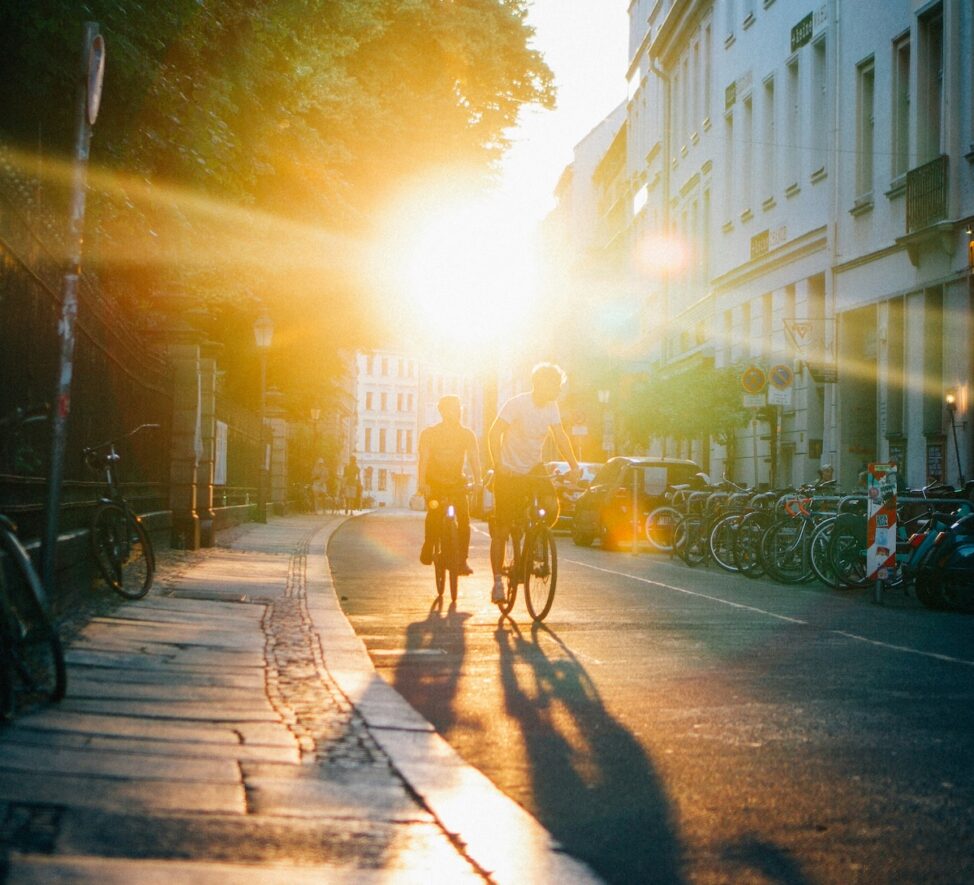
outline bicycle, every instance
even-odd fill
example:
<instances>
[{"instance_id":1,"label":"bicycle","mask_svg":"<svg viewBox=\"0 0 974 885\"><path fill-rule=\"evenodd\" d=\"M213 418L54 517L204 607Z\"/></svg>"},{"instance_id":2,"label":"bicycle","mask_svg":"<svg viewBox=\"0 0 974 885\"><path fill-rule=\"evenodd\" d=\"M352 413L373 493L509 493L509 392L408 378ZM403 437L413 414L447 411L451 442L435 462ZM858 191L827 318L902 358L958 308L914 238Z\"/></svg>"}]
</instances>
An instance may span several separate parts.
<instances>
[{"instance_id":1,"label":"bicycle","mask_svg":"<svg viewBox=\"0 0 974 885\"><path fill-rule=\"evenodd\" d=\"M542 622L550 611L554 600L557 581L557 550L554 536L550 525L551 517L547 504L553 497L551 482L546 476L531 477L530 490L521 516L505 540L505 549L501 574L508 585L505 599L497 604L503 615L508 615L516 601L518 585L523 583L525 600L529 613L535 622Z\"/></svg>"},{"instance_id":2,"label":"bicycle","mask_svg":"<svg viewBox=\"0 0 974 885\"><path fill-rule=\"evenodd\" d=\"M465 485L454 490L447 489L440 500L432 499L427 504L432 509L445 508L433 540L432 557L437 597L442 598L445 589L447 574L449 578L451 601L456 602L458 594L458 583L461 561L459 546L459 522L456 510L455 497L459 494L467 494L471 486Z\"/></svg>"},{"instance_id":3,"label":"bicycle","mask_svg":"<svg viewBox=\"0 0 974 885\"><path fill-rule=\"evenodd\" d=\"M15 523L5 515L0 514L0 669L0 720L10 719L18 709L31 706L35 703L60 700L65 696L67 682L64 657L59 635L51 619L49 602L39 577L26 550L19 540ZM28 422L45 419L48 411L44 409L18 410L0 420L0 432L5 433Z\"/></svg>"},{"instance_id":4,"label":"bicycle","mask_svg":"<svg viewBox=\"0 0 974 885\"><path fill-rule=\"evenodd\" d=\"M152 543L140 516L135 513L121 491L117 480L116 469L120 456L115 449L118 443L146 429L159 429L159 424L142 424L120 437L83 450L84 461L91 470L102 475L106 493L100 500L92 519L90 534L93 555L100 572L111 588L126 599L138 599L144 597L152 586L155 569L155 556Z\"/></svg>"}]
</instances>

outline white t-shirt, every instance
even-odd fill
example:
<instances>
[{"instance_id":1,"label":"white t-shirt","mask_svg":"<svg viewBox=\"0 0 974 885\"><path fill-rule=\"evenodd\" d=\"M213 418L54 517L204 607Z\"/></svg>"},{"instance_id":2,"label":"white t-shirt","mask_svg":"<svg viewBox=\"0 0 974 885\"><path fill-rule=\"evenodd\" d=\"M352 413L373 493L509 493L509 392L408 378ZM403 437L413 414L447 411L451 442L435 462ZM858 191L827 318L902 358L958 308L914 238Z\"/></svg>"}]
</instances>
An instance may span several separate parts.
<instances>
[{"instance_id":1,"label":"white t-shirt","mask_svg":"<svg viewBox=\"0 0 974 885\"><path fill-rule=\"evenodd\" d=\"M500 410L498 418L509 425L503 437L500 459L500 467L507 472L523 475L542 462L543 443L551 427L561 424L560 411L556 400L539 407L534 403L530 392L517 395L507 401Z\"/></svg>"}]
</instances>

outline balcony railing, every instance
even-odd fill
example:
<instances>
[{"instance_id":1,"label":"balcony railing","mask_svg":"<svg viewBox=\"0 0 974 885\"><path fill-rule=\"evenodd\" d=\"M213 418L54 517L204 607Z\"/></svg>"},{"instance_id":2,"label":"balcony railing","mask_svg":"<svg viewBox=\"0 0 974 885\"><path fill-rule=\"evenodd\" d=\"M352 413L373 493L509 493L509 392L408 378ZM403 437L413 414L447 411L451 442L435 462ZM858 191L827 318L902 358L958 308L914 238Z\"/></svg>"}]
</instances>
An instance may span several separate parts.
<instances>
[{"instance_id":1,"label":"balcony railing","mask_svg":"<svg viewBox=\"0 0 974 885\"><path fill-rule=\"evenodd\" d=\"M921 230L947 218L948 170L948 157L943 155L908 172L906 183L906 221L908 234Z\"/></svg>"}]
</instances>

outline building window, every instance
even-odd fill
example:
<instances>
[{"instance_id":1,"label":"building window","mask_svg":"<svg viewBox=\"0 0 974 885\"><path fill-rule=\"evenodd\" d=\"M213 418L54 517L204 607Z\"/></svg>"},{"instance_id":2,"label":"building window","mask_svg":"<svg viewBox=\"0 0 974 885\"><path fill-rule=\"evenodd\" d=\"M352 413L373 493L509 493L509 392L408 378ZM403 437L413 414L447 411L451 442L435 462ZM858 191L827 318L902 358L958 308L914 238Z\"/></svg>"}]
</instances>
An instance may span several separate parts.
<instances>
[{"instance_id":1,"label":"building window","mask_svg":"<svg viewBox=\"0 0 974 885\"><path fill-rule=\"evenodd\" d=\"M397 394L397 411L401 413L404 409L404 394L401 392Z\"/></svg>"},{"instance_id":2,"label":"building window","mask_svg":"<svg viewBox=\"0 0 974 885\"><path fill-rule=\"evenodd\" d=\"M755 160L753 118L753 105L751 96L747 96L743 103L744 119L742 136L743 138L741 164L742 197L745 210L751 206L753 201L752 194L752 171Z\"/></svg>"},{"instance_id":3,"label":"building window","mask_svg":"<svg viewBox=\"0 0 974 885\"><path fill-rule=\"evenodd\" d=\"M811 168L813 176L824 171L826 164L827 138L829 129L828 106L827 45L825 36L812 45L812 89L811 118L814 122L812 129L812 161Z\"/></svg>"},{"instance_id":4,"label":"building window","mask_svg":"<svg viewBox=\"0 0 974 885\"><path fill-rule=\"evenodd\" d=\"M388 470L380 468L378 472L378 491L385 491L387 488L387 484Z\"/></svg>"},{"instance_id":5,"label":"building window","mask_svg":"<svg viewBox=\"0 0 974 885\"><path fill-rule=\"evenodd\" d=\"M857 119L856 160L856 199L865 199L871 197L873 190L874 150L874 61L871 57L857 65L857 96L856 115Z\"/></svg>"},{"instance_id":6,"label":"building window","mask_svg":"<svg viewBox=\"0 0 974 885\"><path fill-rule=\"evenodd\" d=\"M373 467L368 467L364 470L363 483L364 490L368 491L372 491L373 487Z\"/></svg>"},{"instance_id":7,"label":"building window","mask_svg":"<svg viewBox=\"0 0 974 885\"><path fill-rule=\"evenodd\" d=\"M400 453L404 451L404 434L402 429L397 429L396 434L396 452Z\"/></svg>"},{"instance_id":8,"label":"building window","mask_svg":"<svg viewBox=\"0 0 974 885\"><path fill-rule=\"evenodd\" d=\"M381 361L381 372L382 376L387 376L389 367L388 362L388 358L383 357Z\"/></svg>"},{"instance_id":9,"label":"building window","mask_svg":"<svg viewBox=\"0 0 974 885\"><path fill-rule=\"evenodd\" d=\"M918 143L919 161L921 165L941 155L943 104L943 65L944 43L942 6L938 5L918 20L917 92L919 100L918 107Z\"/></svg>"},{"instance_id":10,"label":"building window","mask_svg":"<svg viewBox=\"0 0 974 885\"><path fill-rule=\"evenodd\" d=\"M729 112L725 117L725 142L724 157L725 163L724 176L725 198L725 219L729 220L733 217L734 205L734 184L736 171L734 167L734 154L735 154L733 113Z\"/></svg>"},{"instance_id":11,"label":"building window","mask_svg":"<svg viewBox=\"0 0 974 885\"><path fill-rule=\"evenodd\" d=\"M387 410L388 400L388 395L385 391L380 394L380 409L383 413Z\"/></svg>"},{"instance_id":12,"label":"building window","mask_svg":"<svg viewBox=\"0 0 974 885\"><path fill-rule=\"evenodd\" d=\"M736 0L725 0L725 32L728 38L734 34L734 30L736 11Z\"/></svg>"},{"instance_id":13,"label":"building window","mask_svg":"<svg viewBox=\"0 0 974 885\"><path fill-rule=\"evenodd\" d=\"M381 454L386 452L386 444L387 430L384 428L380 428L379 431L379 440L378 438L379 446L378 450Z\"/></svg>"},{"instance_id":14,"label":"building window","mask_svg":"<svg viewBox=\"0 0 974 885\"><path fill-rule=\"evenodd\" d=\"M709 120L712 113L712 61L711 57L712 51L712 32L711 25L709 24L705 27L704 34L704 69L703 82L704 104L703 112L705 118Z\"/></svg>"},{"instance_id":15,"label":"building window","mask_svg":"<svg viewBox=\"0 0 974 885\"><path fill-rule=\"evenodd\" d=\"M763 138L764 146L763 152L764 160L761 178L767 184L764 196L771 197L776 191L776 177L775 166L777 145L775 131L775 85L773 77L769 77L764 84Z\"/></svg>"},{"instance_id":16,"label":"building window","mask_svg":"<svg viewBox=\"0 0 974 885\"><path fill-rule=\"evenodd\" d=\"M787 64L787 156L786 173L791 183L797 183L800 179L800 164L801 120L800 71L797 57Z\"/></svg>"},{"instance_id":17,"label":"building window","mask_svg":"<svg viewBox=\"0 0 974 885\"><path fill-rule=\"evenodd\" d=\"M372 451L372 428L367 427L364 431L364 449L367 453Z\"/></svg>"},{"instance_id":18,"label":"building window","mask_svg":"<svg viewBox=\"0 0 974 885\"><path fill-rule=\"evenodd\" d=\"M373 392L367 391L365 397L365 409L370 412L373 408Z\"/></svg>"},{"instance_id":19,"label":"building window","mask_svg":"<svg viewBox=\"0 0 974 885\"><path fill-rule=\"evenodd\" d=\"M892 178L897 179L905 175L909 168L910 100L910 63L911 45L909 32L893 42L892 137Z\"/></svg>"},{"instance_id":20,"label":"building window","mask_svg":"<svg viewBox=\"0 0 974 885\"><path fill-rule=\"evenodd\" d=\"M413 431L407 429L406 434L406 454L413 454Z\"/></svg>"}]
</instances>

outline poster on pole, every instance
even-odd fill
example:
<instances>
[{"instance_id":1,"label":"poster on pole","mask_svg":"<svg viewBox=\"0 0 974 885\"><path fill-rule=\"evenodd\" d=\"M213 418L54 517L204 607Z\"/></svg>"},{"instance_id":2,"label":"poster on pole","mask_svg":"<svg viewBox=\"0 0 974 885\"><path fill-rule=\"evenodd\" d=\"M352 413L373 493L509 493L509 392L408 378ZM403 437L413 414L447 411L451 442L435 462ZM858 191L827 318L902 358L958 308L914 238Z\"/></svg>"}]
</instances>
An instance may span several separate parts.
<instances>
[{"instance_id":1,"label":"poster on pole","mask_svg":"<svg viewBox=\"0 0 974 885\"><path fill-rule=\"evenodd\" d=\"M892 577L891 570L895 569L897 493L896 464L869 464L867 476L868 503L867 508L867 577L871 580L884 581Z\"/></svg>"}]
</instances>

